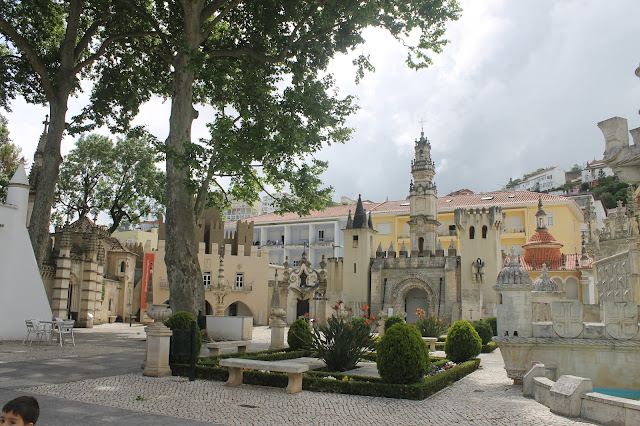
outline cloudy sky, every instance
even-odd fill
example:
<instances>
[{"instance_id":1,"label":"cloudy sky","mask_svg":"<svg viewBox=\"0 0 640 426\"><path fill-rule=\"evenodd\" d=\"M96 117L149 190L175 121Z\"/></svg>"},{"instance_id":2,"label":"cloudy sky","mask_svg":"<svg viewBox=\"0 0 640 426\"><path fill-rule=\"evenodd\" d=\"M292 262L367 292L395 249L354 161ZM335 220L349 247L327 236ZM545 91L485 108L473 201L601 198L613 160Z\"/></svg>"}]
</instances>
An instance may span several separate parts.
<instances>
[{"instance_id":1,"label":"cloudy sky","mask_svg":"<svg viewBox=\"0 0 640 426\"><path fill-rule=\"evenodd\" d=\"M432 56L434 65L427 70L415 71L406 68L404 48L383 32L370 31L365 34L369 43L356 51L370 55L376 71L367 75L359 85L354 84L355 71L348 56L335 58L331 68L343 94L354 94L361 109L348 122L355 129L352 140L344 145L334 145L323 150L318 157L329 161L329 169L323 176L325 182L335 188L334 199L339 201L341 194L353 198L359 194L373 201L404 199L408 194L413 142L419 136L423 119L425 133L432 145L432 157L437 166L435 179L440 196L465 187L479 193L497 190L510 179L541 167L559 166L568 170L574 164L602 158L604 141L596 123L614 116L628 118L630 129L640 126L640 80L633 74L640 61L637 19L640 14L640 2L636 0L592 0L536 1L460 0L463 11L460 20L448 25L447 38L451 41L442 54ZM13 113L1 112L8 118L12 141L22 146L25 156L31 160L47 109L17 101L12 104ZM137 121L164 140L168 132L169 105L154 101L145 106ZM212 115L204 110L194 126L194 137L206 137L206 119ZM82 97L70 103L69 117L81 109L84 103ZM73 140L67 137L63 142L63 154L73 147Z\"/></svg>"}]
</instances>

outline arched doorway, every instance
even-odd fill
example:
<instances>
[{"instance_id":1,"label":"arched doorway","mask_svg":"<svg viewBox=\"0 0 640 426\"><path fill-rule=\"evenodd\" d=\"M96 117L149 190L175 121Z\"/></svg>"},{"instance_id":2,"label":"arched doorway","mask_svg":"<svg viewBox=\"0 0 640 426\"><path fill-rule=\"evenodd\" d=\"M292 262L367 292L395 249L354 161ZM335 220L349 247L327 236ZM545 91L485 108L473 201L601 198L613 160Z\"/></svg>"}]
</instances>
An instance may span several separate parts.
<instances>
[{"instance_id":1,"label":"arched doorway","mask_svg":"<svg viewBox=\"0 0 640 426\"><path fill-rule=\"evenodd\" d=\"M240 301L237 301L230 304L225 310L224 315L227 316L253 316L251 309L247 305Z\"/></svg>"},{"instance_id":2,"label":"arched doorway","mask_svg":"<svg viewBox=\"0 0 640 426\"><path fill-rule=\"evenodd\" d=\"M68 319L78 320L78 315L80 304L80 289L78 285L77 277L73 274L70 275L69 286L67 296L67 310L66 314Z\"/></svg>"},{"instance_id":3,"label":"arched doorway","mask_svg":"<svg viewBox=\"0 0 640 426\"><path fill-rule=\"evenodd\" d=\"M309 314L309 305L310 307L309 299L301 300L303 299L298 299L297 302L296 318L300 318L301 317Z\"/></svg>"},{"instance_id":4,"label":"arched doorway","mask_svg":"<svg viewBox=\"0 0 640 426\"><path fill-rule=\"evenodd\" d=\"M205 301L205 315L214 315L212 306L211 305L208 301Z\"/></svg>"},{"instance_id":5,"label":"arched doorway","mask_svg":"<svg viewBox=\"0 0 640 426\"><path fill-rule=\"evenodd\" d=\"M407 314L406 321L409 323L414 323L418 318L416 314L417 309L422 309L428 314L430 314L429 303L429 297L428 293L424 290L419 288L412 288L406 293L405 300L405 311Z\"/></svg>"}]
</instances>

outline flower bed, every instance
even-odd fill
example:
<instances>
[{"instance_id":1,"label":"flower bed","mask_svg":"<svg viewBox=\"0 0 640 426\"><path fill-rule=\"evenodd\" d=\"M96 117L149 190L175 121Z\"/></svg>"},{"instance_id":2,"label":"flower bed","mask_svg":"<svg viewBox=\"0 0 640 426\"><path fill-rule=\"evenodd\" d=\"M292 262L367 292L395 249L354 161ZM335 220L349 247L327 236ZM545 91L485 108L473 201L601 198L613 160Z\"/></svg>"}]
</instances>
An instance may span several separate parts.
<instances>
[{"instance_id":1,"label":"flower bed","mask_svg":"<svg viewBox=\"0 0 640 426\"><path fill-rule=\"evenodd\" d=\"M428 376L421 382L409 385L391 384L383 382L381 378L348 375L343 373L336 373L317 371L310 371L303 374L303 389L318 392L331 392L335 393L419 400L423 399L435 393L477 369L480 362L479 358L443 369L449 361L445 359L432 357L432 369L444 371ZM228 379L228 370L217 365L220 358L227 358L231 357L268 360L291 359L309 355L306 351L279 351L225 354L219 357L201 358L196 366L196 378L223 381ZM243 383L247 384L286 388L289 378L283 373L274 373L252 370L246 370L243 375ZM171 364L173 375L180 376L189 376L189 364Z\"/></svg>"}]
</instances>

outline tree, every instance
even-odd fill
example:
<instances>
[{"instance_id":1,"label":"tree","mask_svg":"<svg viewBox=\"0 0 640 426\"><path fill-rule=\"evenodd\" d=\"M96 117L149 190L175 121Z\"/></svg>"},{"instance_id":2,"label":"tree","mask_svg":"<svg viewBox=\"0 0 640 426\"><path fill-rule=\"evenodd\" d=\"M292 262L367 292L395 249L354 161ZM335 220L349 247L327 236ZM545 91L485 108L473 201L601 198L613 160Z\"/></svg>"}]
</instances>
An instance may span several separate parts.
<instances>
[{"instance_id":1,"label":"tree","mask_svg":"<svg viewBox=\"0 0 640 426\"><path fill-rule=\"evenodd\" d=\"M115 101L103 97L126 88L134 98L149 97L147 90L171 99L170 131L165 143L167 170L166 262L172 308L196 313L204 308L204 296L197 256L196 220L208 204L222 204L228 194L251 203L267 183L279 191L288 183L293 196L279 199L279 210L304 212L321 207L328 201L331 188L322 188L319 175L327 163L308 158L326 144L347 141L351 131L344 124L347 116L356 110L351 97L337 98L333 78L325 73L329 60L338 52L345 52L363 43L362 30L371 26L386 29L408 48L407 63L416 69L431 64L427 51L439 52L446 42L443 38L446 20L457 19L459 9L455 0L406 0L401 2L345 1L308 2L296 0L268 0L257 2L241 2L234 0L204 0L153 2L138 0L121 0L135 16L152 27L157 35L109 47L110 55L102 60L116 65L111 70L118 73L118 82L123 74L138 79L140 72L152 73L155 87L124 87L113 83L107 72L93 91L101 100L92 104L92 116L99 123ZM194 105L210 104L216 109L215 120L209 124L210 140L193 142L191 136L192 122L199 117ZM364 55L355 60L358 78L372 66ZM133 66L141 51L146 64L139 68ZM224 191L221 178L230 178L230 191Z\"/></svg>"},{"instance_id":2,"label":"tree","mask_svg":"<svg viewBox=\"0 0 640 426\"><path fill-rule=\"evenodd\" d=\"M75 217L82 217L90 214L96 216L101 212L107 212L113 221L108 232L113 233L125 218L127 223L138 223L140 218L153 212L157 213L160 209L163 197L164 175L155 168L156 153L147 137L130 137L117 140L115 145L108 137L92 134L78 140L74 149L68 154L63 163L56 192L57 211L56 218L60 221L64 216L68 221Z\"/></svg>"},{"instance_id":3,"label":"tree","mask_svg":"<svg viewBox=\"0 0 640 426\"><path fill-rule=\"evenodd\" d=\"M4 201L6 199L7 191L7 186L9 182L19 165L24 159L21 155L21 148L11 142L7 125L7 121L4 116L0 115L0 201Z\"/></svg>"},{"instance_id":4,"label":"tree","mask_svg":"<svg viewBox=\"0 0 640 426\"><path fill-rule=\"evenodd\" d=\"M570 172L578 172L582 171L583 167L580 165L576 163L577 164L574 164L570 170Z\"/></svg>"},{"instance_id":5,"label":"tree","mask_svg":"<svg viewBox=\"0 0 640 426\"><path fill-rule=\"evenodd\" d=\"M9 100L20 94L28 103L48 104L50 124L46 138L43 161L37 184L35 199L30 221L29 232L38 264L42 262L46 252L49 235L49 223L61 161L60 146L64 131L72 133L87 129L82 127L80 117L73 119L71 123L66 122L68 97L80 90L80 78L86 78L96 62L113 43L132 37L144 35L148 32L130 33L131 18L123 14L121 3L102 0L71 0L67 1L33 0L26 1L0 0L0 40L3 46L0 50L0 105L6 106ZM92 71L99 74L105 65Z\"/></svg>"}]
</instances>

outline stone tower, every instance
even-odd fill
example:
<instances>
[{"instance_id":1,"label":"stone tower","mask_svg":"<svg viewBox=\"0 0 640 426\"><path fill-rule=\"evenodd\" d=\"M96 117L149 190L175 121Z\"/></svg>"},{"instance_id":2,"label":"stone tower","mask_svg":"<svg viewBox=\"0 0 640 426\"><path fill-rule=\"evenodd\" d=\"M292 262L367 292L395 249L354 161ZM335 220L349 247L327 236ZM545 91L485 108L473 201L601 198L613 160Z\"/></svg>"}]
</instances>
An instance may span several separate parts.
<instances>
[{"instance_id":1,"label":"stone tower","mask_svg":"<svg viewBox=\"0 0 640 426\"><path fill-rule=\"evenodd\" d=\"M437 191L433 179L435 173L434 163L431 159L430 152L431 147L422 130L420 139L415 141L415 158L411 163L411 171L413 179L410 185L409 199L410 203L410 220L409 220L411 256L422 256L434 253L436 249L437 239L437 231L439 224L437 220Z\"/></svg>"},{"instance_id":2,"label":"stone tower","mask_svg":"<svg viewBox=\"0 0 640 426\"><path fill-rule=\"evenodd\" d=\"M359 196L355 214L352 220L350 214L345 228L343 231L344 235L343 262L343 297L348 307L355 305L363 305L368 304L369 296L369 269L372 258L375 258L375 236L376 232L373 229L370 216L368 219L362 203L361 197Z\"/></svg>"},{"instance_id":3,"label":"stone tower","mask_svg":"<svg viewBox=\"0 0 640 426\"><path fill-rule=\"evenodd\" d=\"M465 209L459 208L454 211L455 224L460 238L461 274L462 286L461 285L462 319L476 320L496 315L495 308L496 304L495 293L491 287L502 267L501 233L504 221L501 207L494 206L487 208Z\"/></svg>"},{"instance_id":4,"label":"stone tower","mask_svg":"<svg viewBox=\"0 0 640 426\"><path fill-rule=\"evenodd\" d=\"M532 280L517 260L517 257L512 251L510 263L501 270L497 278L494 288L496 292L497 302L497 319L498 337L533 337L532 318L532 291L534 288Z\"/></svg>"}]
</instances>

